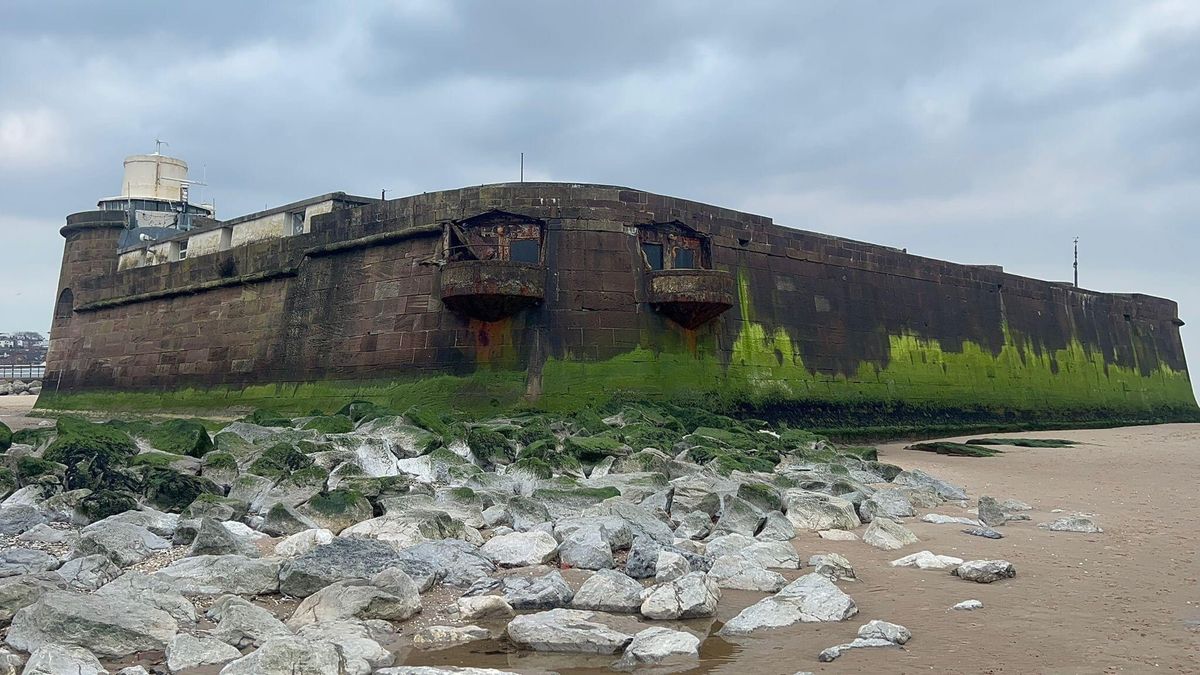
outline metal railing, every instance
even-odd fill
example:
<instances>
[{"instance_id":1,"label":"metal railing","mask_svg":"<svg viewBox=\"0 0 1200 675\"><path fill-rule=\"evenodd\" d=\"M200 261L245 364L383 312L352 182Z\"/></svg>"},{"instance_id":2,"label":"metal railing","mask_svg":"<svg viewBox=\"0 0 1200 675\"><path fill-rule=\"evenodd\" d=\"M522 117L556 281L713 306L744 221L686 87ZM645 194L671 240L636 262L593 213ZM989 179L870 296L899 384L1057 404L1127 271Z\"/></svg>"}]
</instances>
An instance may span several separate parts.
<instances>
[{"instance_id":1,"label":"metal railing","mask_svg":"<svg viewBox=\"0 0 1200 675\"><path fill-rule=\"evenodd\" d=\"M19 379L27 382L33 380L39 380L43 378L45 373L45 366L40 364L39 365L17 364L0 364L0 380L10 380Z\"/></svg>"}]
</instances>

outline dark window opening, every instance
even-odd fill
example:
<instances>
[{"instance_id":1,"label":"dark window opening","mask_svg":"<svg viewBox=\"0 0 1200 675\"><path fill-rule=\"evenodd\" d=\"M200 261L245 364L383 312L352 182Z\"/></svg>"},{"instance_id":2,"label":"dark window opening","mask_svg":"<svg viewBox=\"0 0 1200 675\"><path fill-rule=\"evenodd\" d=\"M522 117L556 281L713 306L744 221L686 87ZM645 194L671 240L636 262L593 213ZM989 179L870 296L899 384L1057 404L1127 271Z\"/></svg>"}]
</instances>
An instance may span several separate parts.
<instances>
[{"instance_id":1,"label":"dark window opening","mask_svg":"<svg viewBox=\"0 0 1200 675\"><path fill-rule=\"evenodd\" d=\"M532 239L513 240L510 245L510 261L517 262L537 264L540 262L540 250L539 241Z\"/></svg>"},{"instance_id":2,"label":"dark window opening","mask_svg":"<svg viewBox=\"0 0 1200 675\"><path fill-rule=\"evenodd\" d=\"M642 249L651 270L662 270L664 267L664 248L662 244L648 243L642 243Z\"/></svg>"},{"instance_id":3,"label":"dark window opening","mask_svg":"<svg viewBox=\"0 0 1200 675\"><path fill-rule=\"evenodd\" d=\"M72 316L73 308L73 292L68 288L62 291L56 304L54 315L56 319L68 319Z\"/></svg>"},{"instance_id":4,"label":"dark window opening","mask_svg":"<svg viewBox=\"0 0 1200 675\"><path fill-rule=\"evenodd\" d=\"M675 252L674 269L692 269L696 268L695 259L695 250L684 248L677 248Z\"/></svg>"}]
</instances>

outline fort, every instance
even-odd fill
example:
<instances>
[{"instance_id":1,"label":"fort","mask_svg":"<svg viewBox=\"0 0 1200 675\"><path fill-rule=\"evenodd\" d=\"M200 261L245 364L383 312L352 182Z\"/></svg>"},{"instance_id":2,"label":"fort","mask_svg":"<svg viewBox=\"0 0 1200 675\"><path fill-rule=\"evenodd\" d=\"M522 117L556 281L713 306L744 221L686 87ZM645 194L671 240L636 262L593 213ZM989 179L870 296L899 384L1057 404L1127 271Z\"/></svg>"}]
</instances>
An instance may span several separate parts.
<instances>
[{"instance_id":1,"label":"fort","mask_svg":"<svg viewBox=\"0 0 1200 675\"><path fill-rule=\"evenodd\" d=\"M41 407L57 409L220 409L261 407L294 412L331 409L357 398L400 406L416 403L503 410L527 407L569 411L616 397L678 400L823 429L858 427L1117 424L1200 419L1186 367L1175 302L1145 295L1104 293L1005 273L1000 267L956 264L912 255L901 250L775 225L770 218L623 187L562 183L511 183L477 186L384 200L333 193L222 222L186 198L186 164L155 154L127 159L125 193L68 218Z\"/></svg>"}]
</instances>

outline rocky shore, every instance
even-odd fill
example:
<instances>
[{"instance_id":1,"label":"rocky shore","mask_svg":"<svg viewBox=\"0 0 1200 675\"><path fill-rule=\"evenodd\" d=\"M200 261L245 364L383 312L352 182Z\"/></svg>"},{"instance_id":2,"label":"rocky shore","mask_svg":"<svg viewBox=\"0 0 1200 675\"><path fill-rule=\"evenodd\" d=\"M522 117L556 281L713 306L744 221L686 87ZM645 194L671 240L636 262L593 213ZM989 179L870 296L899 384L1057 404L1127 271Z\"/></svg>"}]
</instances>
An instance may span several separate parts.
<instances>
[{"instance_id":1,"label":"rocky shore","mask_svg":"<svg viewBox=\"0 0 1200 675\"><path fill-rule=\"evenodd\" d=\"M484 646L490 654L558 653L595 667L681 672L695 667L706 641L738 642L803 624L860 623L855 639L795 656L796 671L808 670L858 649L920 650L921 641L895 616L862 616L854 597L860 574L851 556L820 549L815 541L894 553L890 564L961 588L961 601L940 610L977 611L976 584L1021 584L1015 564L996 558L966 559L923 548L911 523L957 529L965 539L999 539L1010 521L1029 520L1029 505L1006 497L976 496L929 473L880 461L874 448L837 446L804 431L664 405L634 404L567 417L534 414L471 422L416 408L401 413L358 402L335 414L288 418L261 411L226 426L189 420L102 423L62 416L54 426L0 434L0 625L6 625L0 673L355 673L412 674L509 672L490 668L406 665L432 662L425 656ZM1089 515L1063 513L1043 524L1046 532L1100 533ZM729 611L729 596L758 598Z\"/></svg>"},{"instance_id":2,"label":"rocky shore","mask_svg":"<svg viewBox=\"0 0 1200 675\"><path fill-rule=\"evenodd\" d=\"M42 383L40 380L33 380L28 382L18 379L10 380L4 379L0 379L0 396L7 396L12 395L16 396L27 395L35 396L41 393Z\"/></svg>"}]
</instances>

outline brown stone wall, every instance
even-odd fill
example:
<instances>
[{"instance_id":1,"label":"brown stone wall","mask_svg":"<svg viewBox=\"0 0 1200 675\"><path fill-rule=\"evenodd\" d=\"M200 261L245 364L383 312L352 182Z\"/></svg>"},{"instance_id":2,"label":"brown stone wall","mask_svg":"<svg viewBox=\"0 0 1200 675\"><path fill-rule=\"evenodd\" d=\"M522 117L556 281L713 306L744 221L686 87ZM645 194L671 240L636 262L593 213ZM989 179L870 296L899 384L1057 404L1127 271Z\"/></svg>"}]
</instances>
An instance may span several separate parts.
<instances>
[{"instance_id":1,"label":"brown stone wall","mask_svg":"<svg viewBox=\"0 0 1200 675\"><path fill-rule=\"evenodd\" d=\"M733 367L734 345L749 319L771 333L785 331L805 368L821 375L854 377L864 362L887 368L890 336L914 335L955 352L966 340L997 354L1014 333L1037 350L1055 351L1077 341L1117 365L1150 375L1162 365L1179 372L1186 369L1173 301L1145 296L1105 294L907 254L899 250L775 226L768 218L617 187L529 183L477 187L415 196L316 216L310 234L261 242L179 262L116 272L114 229L67 229L61 287L74 290L73 318L54 322L48 378L65 390L148 389L413 377L442 373L465 375L491 368L530 373L530 393L539 391L538 375L546 358L597 363L639 348L655 351L708 340L724 367ZM447 310L439 300L444 224L485 214L495 209L544 222L545 299L539 306L487 324ZM636 226L655 223L690 229L707 239L712 267L735 275L735 307L694 331L685 330L651 308Z\"/></svg>"}]
</instances>

